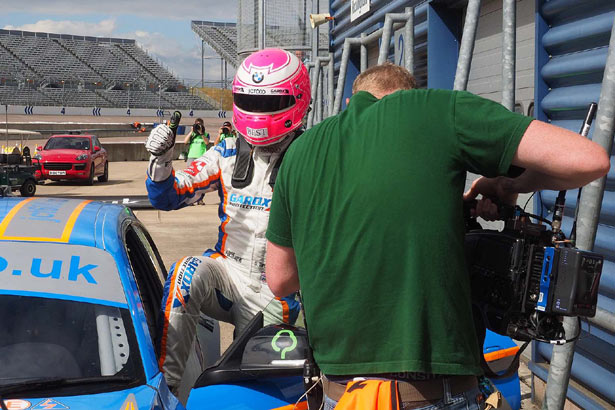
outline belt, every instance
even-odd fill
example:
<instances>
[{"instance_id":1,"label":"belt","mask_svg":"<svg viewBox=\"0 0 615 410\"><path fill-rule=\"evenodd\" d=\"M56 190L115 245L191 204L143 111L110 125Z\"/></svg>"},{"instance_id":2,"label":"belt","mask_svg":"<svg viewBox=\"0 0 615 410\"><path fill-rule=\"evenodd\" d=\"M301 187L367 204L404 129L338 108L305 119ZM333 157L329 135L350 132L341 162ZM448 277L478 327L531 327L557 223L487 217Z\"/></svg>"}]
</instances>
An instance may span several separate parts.
<instances>
[{"instance_id":1,"label":"belt","mask_svg":"<svg viewBox=\"0 0 615 410\"><path fill-rule=\"evenodd\" d=\"M477 376L454 376L452 375L437 379L416 381L398 381L398 388L402 402L432 401L442 399L445 394L444 385L447 380L448 382L450 394L454 396L477 387L478 387ZM322 377L323 391L326 396L335 401L339 401L346 389L346 384L331 381L325 377Z\"/></svg>"}]
</instances>

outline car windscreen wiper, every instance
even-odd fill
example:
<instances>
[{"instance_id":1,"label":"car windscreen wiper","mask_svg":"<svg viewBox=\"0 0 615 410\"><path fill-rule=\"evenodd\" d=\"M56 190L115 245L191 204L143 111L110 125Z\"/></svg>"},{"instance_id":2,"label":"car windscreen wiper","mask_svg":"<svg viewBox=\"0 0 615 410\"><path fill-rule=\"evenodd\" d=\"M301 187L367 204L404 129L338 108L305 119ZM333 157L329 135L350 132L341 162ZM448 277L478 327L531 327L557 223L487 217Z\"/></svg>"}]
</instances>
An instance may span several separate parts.
<instances>
[{"instance_id":1,"label":"car windscreen wiper","mask_svg":"<svg viewBox=\"0 0 615 410\"><path fill-rule=\"evenodd\" d=\"M33 378L14 383L4 385L0 384L0 395L4 396L11 395L18 393L30 392L40 390L46 390L52 388L65 387L84 386L94 384L126 384L135 381L135 378L126 376L95 376L97 377L73 378Z\"/></svg>"}]
</instances>

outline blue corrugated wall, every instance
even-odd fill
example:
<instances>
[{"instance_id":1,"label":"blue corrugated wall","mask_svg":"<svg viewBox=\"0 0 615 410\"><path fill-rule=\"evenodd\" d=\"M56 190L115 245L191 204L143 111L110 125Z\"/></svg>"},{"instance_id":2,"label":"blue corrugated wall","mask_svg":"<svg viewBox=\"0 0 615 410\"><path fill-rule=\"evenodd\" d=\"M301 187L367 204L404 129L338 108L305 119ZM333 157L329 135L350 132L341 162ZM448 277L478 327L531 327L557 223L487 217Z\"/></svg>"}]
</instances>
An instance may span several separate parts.
<instances>
[{"instance_id":1,"label":"blue corrugated wall","mask_svg":"<svg viewBox=\"0 0 615 410\"><path fill-rule=\"evenodd\" d=\"M599 101L602 79L606 61L611 30L615 15L615 0L536 0L536 44L535 113L537 118L579 133L589 103ZM576 347L572 371L572 378L586 388L611 404L615 406L615 334L583 321L583 333ZM615 174L611 168L608 177L594 250L604 255L606 259L600 286L598 306L615 315ZM577 194L577 190L568 192L566 199L566 217L563 224L564 231L568 236L571 228ZM568 396L583 408L603 408L595 401L578 389L569 389ZM556 192L546 191L541 193L536 203L539 211L550 216L556 197ZM551 346L533 342L533 364L550 361L551 356ZM530 366L543 380L547 374L538 366ZM615 164L613 153L610 161Z\"/></svg>"}]
</instances>

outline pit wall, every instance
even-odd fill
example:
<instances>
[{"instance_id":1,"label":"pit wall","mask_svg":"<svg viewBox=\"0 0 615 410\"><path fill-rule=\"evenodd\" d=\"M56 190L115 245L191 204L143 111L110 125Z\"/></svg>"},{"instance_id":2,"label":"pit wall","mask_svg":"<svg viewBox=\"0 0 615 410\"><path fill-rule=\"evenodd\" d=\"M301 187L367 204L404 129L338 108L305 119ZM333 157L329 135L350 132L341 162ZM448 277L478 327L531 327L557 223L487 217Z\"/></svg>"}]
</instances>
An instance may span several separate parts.
<instances>
[{"instance_id":1,"label":"pit wall","mask_svg":"<svg viewBox=\"0 0 615 410\"><path fill-rule=\"evenodd\" d=\"M8 114L15 115L44 115L89 116L116 116L125 116L126 118L135 117L164 117L169 118L173 111L160 109L146 108L113 108L91 107L70 107L48 106L31 106L9 105L4 108ZM231 118L233 112L229 111L178 109L184 118Z\"/></svg>"}]
</instances>

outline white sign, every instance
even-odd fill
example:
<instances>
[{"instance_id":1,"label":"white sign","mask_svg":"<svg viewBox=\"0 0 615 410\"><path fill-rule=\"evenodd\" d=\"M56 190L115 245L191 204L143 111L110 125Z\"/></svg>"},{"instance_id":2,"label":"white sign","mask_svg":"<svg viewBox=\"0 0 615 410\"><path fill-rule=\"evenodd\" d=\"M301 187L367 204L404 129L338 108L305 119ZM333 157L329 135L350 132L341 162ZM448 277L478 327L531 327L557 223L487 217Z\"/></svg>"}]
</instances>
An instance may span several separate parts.
<instances>
[{"instance_id":1,"label":"white sign","mask_svg":"<svg viewBox=\"0 0 615 410\"><path fill-rule=\"evenodd\" d=\"M370 0L351 0L351 22L358 18L359 17L369 12L370 8Z\"/></svg>"}]
</instances>

